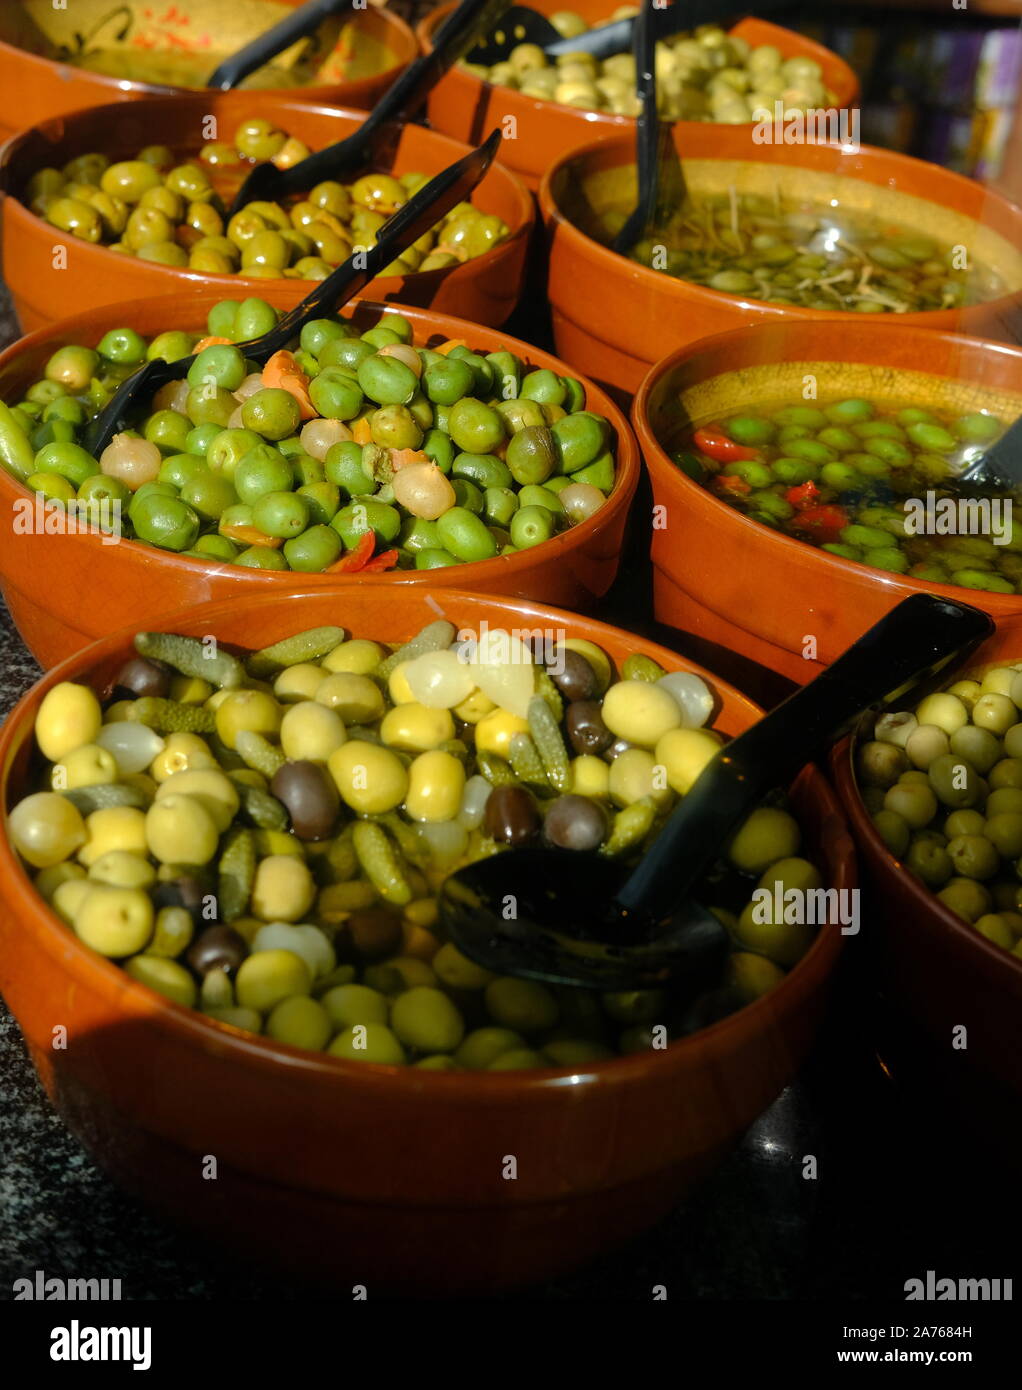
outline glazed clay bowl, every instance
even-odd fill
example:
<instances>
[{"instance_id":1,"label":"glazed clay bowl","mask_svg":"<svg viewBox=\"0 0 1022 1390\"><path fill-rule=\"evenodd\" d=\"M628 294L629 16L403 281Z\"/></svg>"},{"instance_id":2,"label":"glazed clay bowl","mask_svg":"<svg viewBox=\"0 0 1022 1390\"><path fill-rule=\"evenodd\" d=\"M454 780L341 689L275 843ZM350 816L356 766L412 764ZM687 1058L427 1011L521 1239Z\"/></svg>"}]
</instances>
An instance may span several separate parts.
<instances>
[{"instance_id":1,"label":"glazed clay bowl","mask_svg":"<svg viewBox=\"0 0 1022 1390\"><path fill-rule=\"evenodd\" d=\"M548 285L557 351L599 381L632 393L655 360L702 338L748 325L805 322L825 325L838 343L862 321L861 314L774 305L686 282L615 253L601 241L603 214L611 208L635 205L634 140L623 135L576 150L548 168L539 193L550 244ZM872 329L882 334L906 326L958 332L1016 342L1022 299L1022 209L975 182L925 162L864 145L857 153L836 144L773 145L753 143L746 127L697 125L673 132L688 184L696 192L726 193L731 185L740 193L783 194L884 217L954 246L962 244L976 261L996 268L1010 290L1004 297L963 309L868 315Z\"/></svg>"},{"instance_id":2,"label":"glazed clay bowl","mask_svg":"<svg viewBox=\"0 0 1022 1390\"><path fill-rule=\"evenodd\" d=\"M760 405L803 399L804 377L813 375L820 401L855 396L935 408L987 408L1012 420L1022 413L1022 351L1005 345L895 324L878 333L872 316L834 332L830 325L798 322L740 329L673 352L647 374L636 396L632 415L662 519L651 532L656 617L743 656L800 684L808 681L903 598L922 590L974 604L998 618L1022 612L1022 597L928 583L854 563L771 529L739 513L688 477L668 454L687 421L701 423Z\"/></svg>"},{"instance_id":3,"label":"glazed clay bowl","mask_svg":"<svg viewBox=\"0 0 1022 1390\"><path fill-rule=\"evenodd\" d=\"M582 110L532 98L512 89L487 83L456 67L433 90L427 108L432 127L469 143L478 143L493 126L514 119L514 138L506 138L498 156L536 190L550 164L596 138L621 137L634 144L635 118L603 112ZM786 58L803 57L814 59L822 68L824 85L835 94L837 108L853 108L857 103L860 89L854 72L835 54L801 35L759 19L745 18L730 31L755 46L771 44ZM609 21L614 7L610 0L581 0L569 7L592 25ZM424 50L431 51L434 33L455 6L449 3L424 17L416 30ZM558 0L539 0L529 7L549 16L564 7ZM703 122L678 122L679 134L686 148L693 130L705 129ZM748 138L752 123L740 128Z\"/></svg>"},{"instance_id":4,"label":"glazed clay bowl","mask_svg":"<svg viewBox=\"0 0 1022 1390\"><path fill-rule=\"evenodd\" d=\"M972 1074L978 1071L1022 1096L1022 960L992 943L949 909L888 850L876 831L858 790L854 768L856 750L863 733L835 747L830 766L862 859L864 879L869 883L876 909L871 936L879 967L876 978L892 1006L915 1023L946 1063L957 1036L964 1036L966 1046L955 1054ZM1022 618L999 619L996 633L976 651L967 668L971 671L1022 660ZM954 1033L964 1026L965 1036Z\"/></svg>"},{"instance_id":5,"label":"glazed clay bowl","mask_svg":"<svg viewBox=\"0 0 1022 1390\"><path fill-rule=\"evenodd\" d=\"M298 590L330 593L342 603L364 582L356 576L283 573L195 560L133 541L105 544L100 534L82 530L72 534L18 534L0 550L0 591L25 642L46 668L108 632L129 624L142 629L163 613L210 599L269 598ZM579 608L590 606L608 590L618 568L625 522L640 470L638 449L625 417L602 391L583 380L590 408L608 418L617 441L617 479L613 490L598 514L537 547L463 567L391 573L384 580L400 607L414 591L469 586L481 593L534 599ZM167 297L94 309L27 337L0 354L0 399L16 399L40 374L51 353L67 342L94 346L110 327L129 325L147 337L166 329L202 330L210 307L233 291L229 284L222 290L203 289L187 297ZM502 333L422 309L394 305L410 320L418 345L459 338L483 353L505 346L535 366L576 375L556 359ZM0 467L0 512L7 527L32 494ZM376 322L384 306L364 300L358 303L356 318L368 326ZM273 282L263 282L258 293L281 309L291 303Z\"/></svg>"},{"instance_id":6,"label":"glazed clay bowl","mask_svg":"<svg viewBox=\"0 0 1022 1390\"><path fill-rule=\"evenodd\" d=\"M709 1169L791 1079L810 1048L843 939L837 927L822 928L806 956L772 992L738 1013L669 1047L571 1071L546 1070L515 1074L439 1073L347 1062L254 1038L204 1018L139 985L77 940L43 902L4 838L0 842L6 908L0 919L0 989L22 1029L44 1087L74 1131L117 1179L183 1226L199 1228L235 1253L347 1284L395 1285L423 1293L482 1292L547 1276L576 1265L656 1222ZM415 587L395 602L393 588L372 581L338 599L320 592L242 598L182 611L160 626L257 648L302 628L340 621L353 635L404 641L441 612L460 628L524 628L594 640L619 664L630 652L643 652L670 669L692 669L676 654L600 623L527 602ZM34 715L46 691L62 679L103 685L132 650L132 631L107 636L49 674L15 707L0 736L3 807L24 795ZM795 784L794 805L826 884L850 891L856 882L853 850L833 794L817 769L806 769ZM719 728L734 735L758 718L758 708L735 690L702 671L720 699ZM203 1156L215 1155L217 1181L203 1181ZM67 1028L67 1048L52 1047L56 1025ZM517 1181L504 1177L508 1154L517 1159Z\"/></svg>"},{"instance_id":7,"label":"glazed clay bowl","mask_svg":"<svg viewBox=\"0 0 1022 1390\"><path fill-rule=\"evenodd\" d=\"M365 120L364 112L304 104L298 97L246 92L203 92L93 108L48 121L10 141L0 153L0 173L6 193L2 232L3 273L24 331L31 331L75 312L129 299L170 293L190 298L207 287L225 295L262 294L271 283L287 307L296 304L312 289L313 281L291 279L274 280L196 272L127 256L59 231L18 199L36 169L62 165L79 154L100 150L112 159L131 158L148 143L164 143L184 157L196 154L216 120L214 139L230 139L239 123L256 112L317 150L353 134ZM472 197L482 211L499 216L510 230L506 240L479 257L456 266L407 276L379 277L368 290L375 299L422 305L484 324L500 325L516 304L534 216L532 200L517 179L504 168L492 166ZM416 124L393 127L393 172L436 174L467 152L465 146ZM55 247L64 247L65 267L55 270Z\"/></svg>"},{"instance_id":8,"label":"glazed clay bowl","mask_svg":"<svg viewBox=\"0 0 1022 1390\"><path fill-rule=\"evenodd\" d=\"M49 47L26 17L19 0L9 0L0 7L0 69L4 78L4 99L0 117L0 141L58 115L116 101L132 101L182 88L107 76L39 55ZM363 9L354 9L346 24L346 43L354 42L358 68L353 78L326 86L281 89L250 93L256 101L286 95L314 103L327 103L368 110L418 53L415 37L404 21L390 11L371 5ZM229 51L230 34L225 26L224 9L235 12L235 5L223 6L211 0L185 0L181 6L160 7L161 11L201 11L209 16L206 27L212 26L210 73ZM235 48L278 20L286 7L294 8L304 0L279 0L263 6L262 0L240 0L248 21ZM46 27L62 44L74 46L76 32L85 28L85 14L77 2L46 11ZM123 45L129 51L155 8L139 0L131 0L132 22ZM98 22L119 7L90 0L90 21ZM115 35L121 14L102 26L102 34ZM203 23L194 25L198 41L202 41ZM267 13L265 20L257 12L264 7ZM183 30L174 35L180 43Z\"/></svg>"}]
</instances>

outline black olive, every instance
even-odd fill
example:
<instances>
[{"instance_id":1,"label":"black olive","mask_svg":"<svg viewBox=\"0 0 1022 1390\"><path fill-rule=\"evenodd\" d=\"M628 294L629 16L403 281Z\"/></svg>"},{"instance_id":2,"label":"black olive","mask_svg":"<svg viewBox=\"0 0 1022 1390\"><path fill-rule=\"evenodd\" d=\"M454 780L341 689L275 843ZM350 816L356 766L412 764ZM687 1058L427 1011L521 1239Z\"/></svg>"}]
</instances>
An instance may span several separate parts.
<instances>
[{"instance_id":1,"label":"black olive","mask_svg":"<svg viewBox=\"0 0 1022 1390\"><path fill-rule=\"evenodd\" d=\"M273 776L270 786L271 793L287 808L296 835L304 841L315 841L329 838L335 827L340 811L340 797L333 779L320 765L308 760L296 760L284 763Z\"/></svg>"},{"instance_id":2,"label":"black olive","mask_svg":"<svg viewBox=\"0 0 1022 1390\"><path fill-rule=\"evenodd\" d=\"M207 886L194 877L181 875L157 884L153 892L153 899L156 910L169 906L185 908L191 915L196 928L209 925L209 919L203 916Z\"/></svg>"},{"instance_id":3,"label":"black olive","mask_svg":"<svg viewBox=\"0 0 1022 1390\"><path fill-rule=\"evenodd\" d=\"M174 673L169 666L162 662L142 657L133 657L122 666L114 682L114 695L125 693L140 698L150 696L163 698L168 695Z\"/></svg>"},{"instance_id":4,"label":"black olive","mask_svg":"<svg viewBox=\"0 0 1022 1390\"><path fill-rule=\"evenodd\" d=\"M601 754L613 741L613 735L604 722L599 701L577 700L568 704L565 715L565 723L569 740L574 751L579 754Z\"/></svg>"},{"instance_id":5,"label":"black olive","mask_svg":"<svg viewBox=\"0 0 1022 1390\"><path fill-rule=\"evenodd\" d=\"M608 827L606 813L598 803L586 796L567 794L555 799L550 805L544 821L544 835L550 843L560 848L582 851L597 849L605 838Z\"/></svg>"},{"instance_id":6,"label":"black olive","mask_svg":"<svg viewBox=\"0 0 1022 1390\"><path fill-rule=\"evenodd\" d=\"M484 816L484 827L486 834L499 843L519 846L533 837L539 826L539 816L532 798L523 788L512 786L495 787L487 800Z\"/></svg>"},{"instance_id":7,"label":"black olive","mask_svg":"<svg viewBox=\"0 0 1022 1390\"><path fill-rule=\"evenodd\" d=\"M230 926L214 925L206 929L191 945L186 954L187 963L200 977L215 969L223 969L233 975L249 953L248 945L242 936Z\"/></svg>"},{"instance_id":8,"label":"black olive","mask_svg":"<svg viewBox=\"0 0 1022 1390\"><path fill-rule=\"evenodd\" d=\"M571 649L563 649L560 656L560 668L557 672L548 668L551 678L569 701L590 701L596 696L598 688L597 677L591 664L579 653Z\"/></svg>"}]
</instances>

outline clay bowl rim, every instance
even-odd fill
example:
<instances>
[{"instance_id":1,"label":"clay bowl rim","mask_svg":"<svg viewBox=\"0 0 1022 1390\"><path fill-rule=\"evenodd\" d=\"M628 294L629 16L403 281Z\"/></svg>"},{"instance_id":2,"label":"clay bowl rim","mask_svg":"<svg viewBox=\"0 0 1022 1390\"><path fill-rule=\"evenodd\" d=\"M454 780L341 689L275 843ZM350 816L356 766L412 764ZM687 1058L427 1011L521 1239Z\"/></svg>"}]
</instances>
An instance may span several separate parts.
<instances>
[{"instance_id":1,"label":"clay bowl rim","mask_svg":"<svg viewBox=\"0 0 1022 1390\"><path fill-rule=\"evenodd\" d=\"M768 1031L777 1003L802 990L801 978L809 968L823 972L818 988L835 968L844 940L837 930L820 929L808 951L772 991L713 1024L671 1044L658 1057L653 1050L576 1066L540 1068L520 1073L422 1073L413 1068L374 1063L358 1063L300 1049L211 1020L130 978L112 961L88 949L37 893L5 831L0 837L0 879L6 884L11 918L27 924L40 947L72 978L86 976L89 988L123 1016L122 997L131 1002L130 1014L159 1028L169 1028L182 1043L216 1051L238 1064L265 1070L287 1067L334 1085L389 1086L397 1099L417 1095L429 1087L450 1088L487 1101L543 1097L551 1101L565 1085L624 1086L650 1076L654 1069L682 1071L689 1055L699 1059L699 1052L725 1051L731 1034ZM32 736L26 726L44 694L61 681L81 679L98 661L133 651L133 625L98 640L45 673L19 700L0 726L0 814L13 799L12 764L15 752ZM855 887L858 880L856 854L843 808L818 764L807 764L791 784L803 780L823 798L830 822L836 821L840 854L834 887ZM693 671L746 706L759 707L730 684L673 651L597 620L582 618L585 628L624 634L629 643L672 668ZM512 616L542 617L570 630L580 615L527 600L494 598L464 590L447 590L444 598L476 608L498 606ZM238 600L187 606L160 619L160 630L173 631L173 624L200 616L208 629L238 613ZM240 601L250 611L263 601L257 595ZM294 602L320 597L314 592L288 596Z\"/></svg>"},{"instance_id":2,"label":"clay bowl rim","mask_svg":"<svg viewBox=\"0 0 1022 1390\"><path fill-rule=\"evenodd\" d=\"M943 933L965 944L966 948L1000 969L1014 972L1016 980L1022 982L1022 959L992 942L975 930L974 926L955 914L888 849L877 833L860 794L854 770L854 755L860 740L859 732L848 735L831 751L830 762L834 789L856 839L862 842L861 850L867 871L871 860L876 859L885 871L901 877L911 897L914 911L934 934Z\"/></svg>"},{"instance_id":3,"label":"clay bowl rim","mask_svg":"<svg viewBox=\"0 0 1022 1390\"><path fill-rule=\"evenodd\" d=\"M674 464L653 430L649 414L650 398L663 379L682 363L708 349L720 349L766 331L776 332L776 324L754 324L702 338L682 347L655 363L647 372L633 398L630 419L652 481L687 489L686 505L694 511L706 510L722 519L726 514L740 539L745 536L753 547L766 547L781 568L797 546L798 553L852 584L868 581L893 590L900 586L960 602L974 601L997 618L1022 615L1022 594L1001 594L924 581L908 575L886 573L830 553L765 526L729 507ZM940 330L924 329L914 324L904 325L904 332L925 333L930 340L966 344L972 353L1000 352L1017 358L1022 379L1022 347ZM899 325L892 325L875 339L879 353L887 335L903 331ZM789 327L799 327L794 319Z\"/></svg>"},{"instance_id":4,"label":"clay bowl rim","mask_svg":"<svg viewBox=\"0 0 1022 1390\"><path fill-rule=\"evenodd\" d=\"M573 179L579 167L598 153L625 153L624 165L635 164L631 136L614 133L571 149L547 167L537 188L541 215L550 232L568 237L584 257L597 263L597 270L620 278L626 266L628 278L643 287L648 294L665 296L667 301L694 302L708 312L753 313L759 323L784 323L802 321L842 324L862 321L864 315L848 310L824 310L744 298L657 271L620 254L586 234L566 213L553 193L554 181L564 172L565 179ZM790 148L801 153L819 149L888 162L894 171L933 168L941 177L959 184L963 192L976 189L975 182L940 166L876 146L860 144L854 155L836 142L818 141ZM1022 305L1022 284L1016 289L990 300L958 308L921 310L908 313L877 316L887 320L908 319L908 326L927 327L930 320L942 315L944 322L964 313L992 313L999 306ZM774 158L775 145L750 144L747 158L707 153L695 157L708 162L767 164L810 169L814 165ZM1022 206L994 189L987 189L986 198L1000 204L1018 223L1018 233L1022 238ZM727 133L745 128L699 122L709 132L718 132L725 150L732 137ZM959 212L958 207L913 194L939 210ZM836 173L837 178L875 183L852 174ZM959 213L980 227L986 223L966 213ZM936 321L930 331L941 331L941 321ZM891 328L890 322L882 326L885 332ZM623 164L617 160L611 167L618 168Z\"/></svg>"},{"instance_id":5,"label":"clay bowl rim","mask_svg":"<svg viewBox=\"0 0 1022 1390\"><path fill-rule=\"evenodd\" d=\"M167 111L186 102L199 102L227 98L231 104L244 105L245 90L226 93L168 89L134 101L126 113L124 102L113 101L54 116L18 132L0 146L0 187L12 160L28 142L52 133L62 140L73 134L79 121L101 119L112 122L144 116L147 110ZM439 288L456 270L478 267L477 274L495 269L495 263L524 241L526 254L536 220L535 201L512 169L495 160L485 176L503 182L517 209L508 237L482 254L458 265L400 276L378 276L365 286L384 296L398 292L407 280L417 288ZM238 285L248 288L277 284L312 287L318 282L278 277L270 278L192 270L131 257L132 267L154 277L153 293L180 293L183 289ZM3 188L4 214L16 226L23 224L23 235L70 237L77 255L84 257L81 274L87 274L92 256L99 255L104 272L111 274L125 258L105 244L87 242L50 225L23 200L23 190ZM357 108L304 101L289 95L272 93L272 101L263 101L261 110L270 104L277 112L352 120L361 126L371 113ZM450 144L452 160L474 148L438 130L407 121L388 123L397 132L413 125L425 138Z\"/></svg>"},{"instance_id":6,"label":"clay bowl rim","mask_svg":"<svg viewBox=\"0 0 1022 1390\"><path fill-rule=\"evenodd\" d=\"M547 99L523 95L519 90L490 82L475 75L454 69L462 77L494 92L507 92L510 99L527 103L540 117L547 117L551 112L568 113L591 127L604 128L608 134L622 132L633 140L636 117L593 109L573 107ZM792 36L798 40L804 54L818 62L821 51L829 61L841 64L846 69L849 94L845 99L838 98L838 106L857 107L861 99L861 90L856 73L839 54L795 31L751 15L747 15L732 24L729 33L750 18L774 32ZM414 31L421 48L428 53L433 51L433 37L438 27L457 7L453 0L445 0L442 4L422 17L417 23ZM725 123L679 119L671 124L713 126ZM750 128L758 124L751 120L733 128L742 129ZM609 13L604 22L611 22Z\"/></svg>"},{"instance_id":7,"label":"clay bowl rim","mask_svg":"<svg viewBox=\"0 0 1022 1390\"><path fill-rule=\"evenodd\" d=\"M640 449L626 414L603 388L554 355L493 328L488 328L430 309L368 299L355 299L341 311L364 309L367 313L392 312L405 316L415 329L417 320L428 319L436 323L430 334L444 331L446 338L465 336L459 330L498 336L504 345L528 362L538 356L557 363L585 386L587 401L597 392L617 434L615 484L602 508L582 522L538 545L510 554L464 564L480 580L524 574L533 567L535 554L549 561L556 552L576 551L608 526L621 508L628 513L642 470ZM64 332L82 318L100 317L108 328L131 322L132 315L166 302L180 303L180 296L155 296L87 310L39 329L19 339L0 352L0 373L22 353L40 347L43 340ZM153 564L168 564L185 574L234 576L237 565L211 559L210 563L123 537L118 543ZM366 581L357 574L308 574L298 571L253 571L254 581L284 589L299 575L302 587L346 587ZM0 467L0 504L12 498L35 498L35 494L5 468ZM421 585L429 582L429 571L394 571L375 577L391 584ZM97 546L103 545L99 532L82 529L78 537ZM221 299L216 287L205 287L194 303L206 297Z\"/></svg>"},{"instance_id":8,"label":"clay bowl rim","mask_svg":"<svg viewBox=\"0 0 1022 1390\"><path fill-rule=\"evenodd\" d=\"M59 82L68 71L79 81L94 82L100 90L127 95L135 93L141 94L137 99L202 92L215 89L180 87L146 82L128 78L115 78L35 53L0 39L0 61L28 64L32 72L41 69ZM396 62L374 74L340 83L299 88L271 88L262 90L263 96L303 91L315 100L328 101L332 95L344 97L386 77L392 82L418 56L419 44L415 31L402 17L387 9L373 5L367 12L382 17L381 22L406 52L399 55ZM258 94L261 89L245 89ZM367 11L355 11L356 16Z\"/></svg>"}]
</instances>

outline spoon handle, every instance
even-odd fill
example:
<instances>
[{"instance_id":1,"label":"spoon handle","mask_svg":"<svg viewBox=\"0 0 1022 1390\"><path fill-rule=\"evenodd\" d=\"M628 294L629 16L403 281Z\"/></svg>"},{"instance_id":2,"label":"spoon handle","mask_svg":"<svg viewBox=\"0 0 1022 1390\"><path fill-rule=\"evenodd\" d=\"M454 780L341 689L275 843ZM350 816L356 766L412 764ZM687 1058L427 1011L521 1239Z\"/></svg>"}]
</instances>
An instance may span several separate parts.
<instances>
[{"instance_id":1,"label":"spoon handle","mask_svg":"<svg viewBox=\"0 0 1022 1390\"><path fill-rule=\"evenodd\" d=\"M671 5L657 11L656 36L658 41L706 24L718 24L747 12L749 7L740 0L675 0ZM545 53L553 58L580 51L601 59L631 50L636 19L632 17L597 26L575 37L559 39L543 46ZM757 16L775 9L790 7L790 0L759 0L755 7Z\"/></svg>"},{"instance_id":2,"label":"spoon handle","mask_svg":"<svg viewBox=\"0 0 1022 1390\"><path fill-rule=\"evenodd\" d=\"M1006 432L958 476L957 482L1015 491L1022 486L1022 415L1008 427Z\"/></svg>"},{"instance_id":3,"label":"spoon handle","mask_svg":"<svg viewBox=\"0 0 1022 1390\"><path fill-rule=\"evenodd\" d=\"M723 748L698 778L618 895L618 904L623 910L662 918L682 900L720 852L728 837L772 789L784 785L871 705L900 696L924 678L968 654L995 629L991 619L975 607L919 593L902 601L816 678Z\"/></svg>"},{"instance_id":4,"label":"spoon handle","mask_svg":"<svg viewBox=\"0 0 1022 1390\"><path fill-rule=\"evenodd\" d=\"M225 59L212 73L206 85L209 89L229 90L235 87L246 77L294 43L312 33L326 20L348 5L348 0L309 0L237 52Z\"/></svg>"},{"instance_id":5,"label":"spoon handle","mask_svg":"<svg viewBox=\"0 0 1022 1390\"><path fill-rule=\"evenodd\" d=\"M477 36L493 24L507 7L507 0L463 0L437 32L434 49L415 60L386 91L355 134L311 155L275 176L273 182L277 197L308 189L325 180L339 178L356 168L364 167L374 151L376 141L384 125L400 122L413 114L432 88L471 46Z\"/></svg>"},{"instance_id":6,"label":"spoon handle","mask_svg":"<svg viewBox=\"0 0 1022 1390\"><path fill-rule=\"evenodd\" d=\"M657 85L655 66L655 15L653 0L642 0L642 5L634 24L634 52L637 88L640 108L636 123L636 169L638 188L636 205L614 241L614 251L625 255L641 237L652 220L657 198L658 162L660 151L660 123L658 118Z\"/></svg>"}]
</instances>

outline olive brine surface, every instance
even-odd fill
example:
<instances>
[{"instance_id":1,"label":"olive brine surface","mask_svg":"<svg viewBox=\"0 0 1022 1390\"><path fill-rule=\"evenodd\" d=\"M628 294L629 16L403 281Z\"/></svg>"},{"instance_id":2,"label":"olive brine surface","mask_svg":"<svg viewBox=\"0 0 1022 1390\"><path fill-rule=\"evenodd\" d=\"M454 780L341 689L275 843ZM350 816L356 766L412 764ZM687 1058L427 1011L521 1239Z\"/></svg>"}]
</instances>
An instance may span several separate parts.
<instances>
[{"instance_id":1,"label":"olive brine surface","mask_svg":"<svg viewBox=\"0 0 1022 1390\"><path fill-rule=\"evenodd\" d=\"M665 671L645 654L630 655L617 671L604 649L571 637L539 652L518 633L489 628L475 634L438 619L398 649L335 627L316 628L240 656L207 640L144 632L103 700L86 685L63 682L48 690L38 710L34 739L44 764L36 789L12 807L7 831L54 911L80 940L165 997L230 1026L350 1060L437 1069L510 1070L587 1063L665 1043L716 1020L770 990L811 946L814 927L756 918L751 897L757 884L777 896L820 887L820 873L800 852L800 826L780 804L763 804L740 828L699 890L731 933L733 948L719 985L694 1000L656 989L602 995L489 974L445 939L436 896L445 877L460 866L510 847L542 843L635 861L724 742L710 727L715 696L698 675Z\"/></svg>"}]
</instances>

